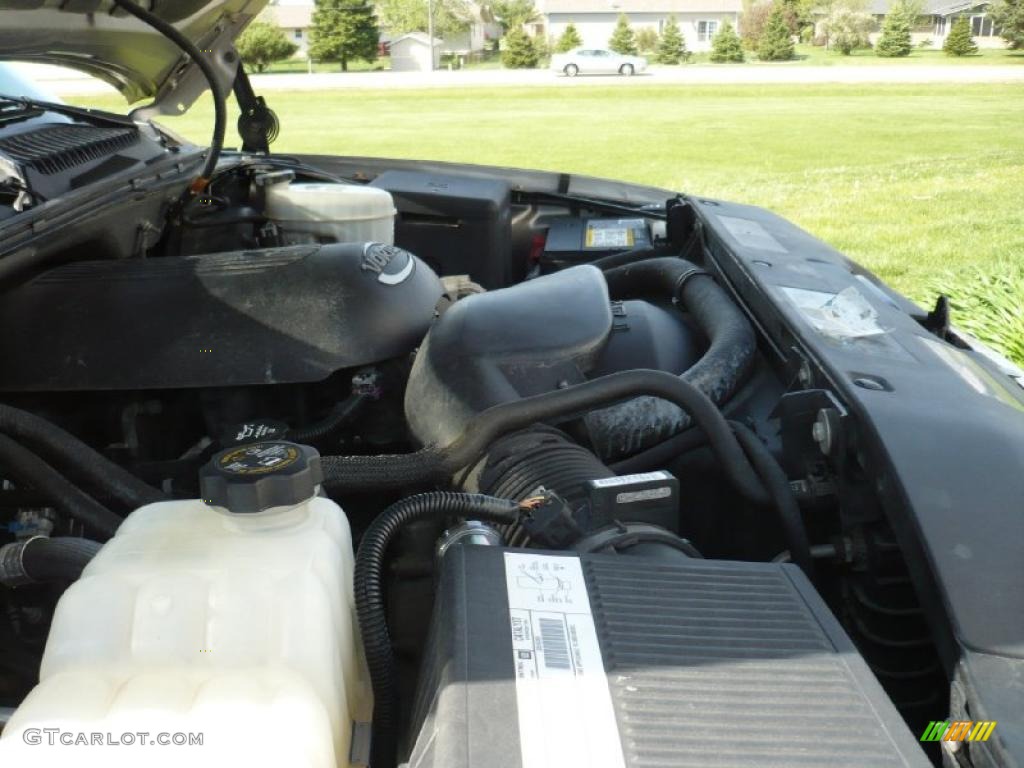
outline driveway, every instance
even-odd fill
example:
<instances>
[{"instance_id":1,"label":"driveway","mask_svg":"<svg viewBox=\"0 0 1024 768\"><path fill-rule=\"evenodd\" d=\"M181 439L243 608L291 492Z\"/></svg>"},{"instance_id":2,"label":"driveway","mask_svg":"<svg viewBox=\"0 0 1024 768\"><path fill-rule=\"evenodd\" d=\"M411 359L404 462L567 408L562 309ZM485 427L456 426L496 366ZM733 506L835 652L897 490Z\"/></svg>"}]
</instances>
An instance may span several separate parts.
<instances>
[{"instance_id":1,"label":"driveway","mask_svg":"<svg viewBox=\"0 0 1024 768\"><path fill-rule=\"evenodd\" d=\"M846 84L999 83L1024 82L1024 65L920 65L916 64L834 65L827 66L771 64L725 65L702 64L681 67L655 68L634 77L612 76L581 76L569 78L544 70L473 69L456 71L417 72L299 73L253 75L252 80L256 91L295 90L326 90L336 88L408 88L523 87L546 86L582 88L597 86L629 87L644 84ZM72 95L113 91L109 86L86 75L43 65L19 65L29 76L57 94Z\"/></svg>"}]
</instances>

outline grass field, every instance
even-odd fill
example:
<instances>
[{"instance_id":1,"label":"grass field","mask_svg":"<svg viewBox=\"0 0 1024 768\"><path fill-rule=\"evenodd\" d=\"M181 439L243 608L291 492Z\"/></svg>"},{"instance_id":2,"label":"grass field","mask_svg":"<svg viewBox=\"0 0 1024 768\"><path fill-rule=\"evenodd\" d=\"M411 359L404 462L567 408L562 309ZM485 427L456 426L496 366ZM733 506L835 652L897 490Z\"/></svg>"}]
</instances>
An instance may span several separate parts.
<instances>
[{"instance_id":1,"label":"grass field","mask_svg":"<svg viewBox=\"0 0 1024 768\"><path fill-rule=\"evenodd\" d=\"M277 151L424 158L556 170L623 179L760 205L782 214L876 272L904 293L926 301L925 281L939 272L981 265L992 271L1024 264L1024 102L1019 85L849 86L663 86L639 84L627 87L364 90L269 94L269 102L283 120ZM197 141L207 141L212 112L205 102L183 117L166 122Z\"/></svg>"}]
</instances>

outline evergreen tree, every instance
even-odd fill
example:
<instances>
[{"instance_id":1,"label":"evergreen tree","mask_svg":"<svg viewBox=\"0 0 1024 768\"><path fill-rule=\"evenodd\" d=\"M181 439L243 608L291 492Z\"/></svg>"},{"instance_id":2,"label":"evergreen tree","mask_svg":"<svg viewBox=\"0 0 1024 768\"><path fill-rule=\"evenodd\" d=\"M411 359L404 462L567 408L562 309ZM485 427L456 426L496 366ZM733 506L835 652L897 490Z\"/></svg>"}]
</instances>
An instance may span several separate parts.
<instances>
[{"instance_id":1,"label":"evergreen tree","mask_svg":"<svg viewBox=\"0 0 1024 768\"><path fill-rule=\"evenodd\" d=\"M969 55L975 55L978 51L978 47L972 37L970 23L966 16L961 14L953 24L943 45L943 49L947 55L959 57Z\"/></svg>"},{"instance_id":2,"label":"evergreen tree","mask_svg":"<svg viewBox=\"0 0 1024 768\"><path fill-rule=\"evenodd\" d=\"M539 53L531 38L520 28L514 28L507 33L503 39L502 63L504 67L513 69L526 68L536 68L539 62Z\"/></svg>"},{"instance_id":3,"label":"evergreen tree","mask_svg":"<svg viewBox=\"0 0 1024 768\"><path fill-rule=\"evenodd\" d=\"M636 55L638 52L634 33L629 24L628 17L624 14L620 14L615 28L608 44L609 49L617 53L624 55Z\"/></svg>"},{"instance_id":4,"label":"evergreen tree","mask_svg":"<svg viewBox=\"0 0 1024 768\"><path fill-rule=\"evenodd\" d=\"M912 49L911 34L911 20L910 15L901 3L894 3L884 21L881 35L875 47L876 55L883 57L905 57L909 55Z\"/></svg>"},{"instance_id":5,"label":"evergreen tree","mask_svg":"<svg viewBox=\"0 0 1024 768\"><path fill-rule=\"evenodd\" d=\"M741 41L730 22L726 19L712 40L712 51L710 57L711 62L720 63L734 62L739 63L744 62L744 54Z\"/></svg>"},{"instance_id":6,"label":"evergreen tree","mask_svg":"<svg viewBox=\"0 0 1024 768\"><path fill-rule=\"evenodd\" d=\"M560 53L564 53L574 49L583 45L582 39L574 24L571 21L566 27L559 39L556 46L556 51Z\"/></svg>"},{"instance_id":7,"label":"evergreen tree","mask_svg":"<svg viewBox=\"0 0 1024 768\"><path fill-rule=\"evenodd\" d=\"M763 61L784 61L793 59L795 51L790 27L787 21L784 9L781 3L776 3L765 27L757 46L758 58Z\"/></svg>"},{"instance_id":8,"label":"evergreen tree","mask_svg":"<svg viewBox=\"0 0 1024 768\"><path fill-rule=\"evenodd\" d=\"M370 62L376 59L379 40L379 32L373 7L367 0L316 0L316 9L313 14L312 42L309 53L315 60L340 62L342 71L347 71L349 61L360 59Z\"/></svg>"},{"instance_id":9,"label":"evergreen tree","mask_svg":"<svg viewBox=\"0 0 1024 768\"><path fill-rule=\"evenodd\" d=\"M656 54L656 60L663 64L679 64L686 61L691 56L686 47L685 40L682 34L675 16L671 15L666 21Z\"/></svg>"}]
</instances>

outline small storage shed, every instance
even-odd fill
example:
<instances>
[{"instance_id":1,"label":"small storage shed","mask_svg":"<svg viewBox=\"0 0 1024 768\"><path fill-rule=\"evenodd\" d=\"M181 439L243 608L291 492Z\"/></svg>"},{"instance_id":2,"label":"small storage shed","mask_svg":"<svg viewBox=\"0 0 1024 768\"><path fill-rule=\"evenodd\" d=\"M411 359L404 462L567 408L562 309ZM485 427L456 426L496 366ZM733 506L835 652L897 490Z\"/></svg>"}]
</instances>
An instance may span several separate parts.
<instances>
[{"instance_id":1,"label":"small storage shed","mask_svg":"<svg viewBox=\"0 0 1024 768\"><path fill-rule=\"evenodd\" d=\"M423 33L413 32L402 36L392 41L390 47L390 62L392 71L431 71L430 58L432 53L435 70L439 66L442 41L435 38L431 47L429 36Z\"/></svg>"}]
</instances>

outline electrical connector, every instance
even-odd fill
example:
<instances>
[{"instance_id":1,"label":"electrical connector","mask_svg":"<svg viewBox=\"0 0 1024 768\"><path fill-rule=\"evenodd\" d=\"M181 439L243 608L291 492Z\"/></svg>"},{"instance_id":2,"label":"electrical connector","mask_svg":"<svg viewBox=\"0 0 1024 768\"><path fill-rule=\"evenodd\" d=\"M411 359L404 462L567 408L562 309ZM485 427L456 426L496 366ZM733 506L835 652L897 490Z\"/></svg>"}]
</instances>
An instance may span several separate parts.
<instances>
[{"instance_id":1,"label":"electrical connector","mask_svg":"<svg viewBox=\"0 0 1024 768\"><path fill-rule=\"evenodd\" d=\"M583 536L583 532L574 518L573 513L567 502L555 493L540 488L530 497L521 502L522 513L520 524L534 544L553 549L568 548Z\"/></svg>"}]
</instances>

